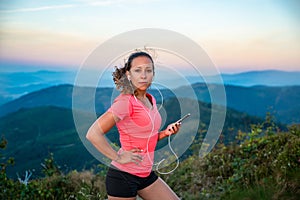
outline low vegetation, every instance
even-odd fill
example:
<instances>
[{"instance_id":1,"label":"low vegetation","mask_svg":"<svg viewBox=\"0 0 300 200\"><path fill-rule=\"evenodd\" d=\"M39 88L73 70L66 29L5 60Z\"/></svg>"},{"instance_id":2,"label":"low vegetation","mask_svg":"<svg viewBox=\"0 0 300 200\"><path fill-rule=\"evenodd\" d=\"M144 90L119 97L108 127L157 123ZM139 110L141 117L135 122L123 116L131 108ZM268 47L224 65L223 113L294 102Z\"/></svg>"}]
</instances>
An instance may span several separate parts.
<instances>
[{"instance_id":1,"label":"low vegetation","mask_svg":"<svg viewBox=\"0 0 300 200\"><path fill-rule=\"evenodd\" d=\"M180 163L179 167L171 174L161 176L174 190L183 199L254 199L287 199L296 200L300 195L300 126L291 126L288 131L281 132L268 118L265 123L251 125L251 132L245 133L240 131L235 141L229 145L225 145L221 143L210 153L206 156L201 158L195 154L190 156ZM2 153L0 156L1 165L0 182L0 199L105 199L106 195L104 183L106 167L100 166L101 170L97 169L79 172L73 171L67 173L63 173L55 161L53 153L49 155L42 164L44 177L31 179L31 172L27 171L24 177L14 180L7 177L6 169L15 163L13 158L5 158ZM0 146L3 152L7 144L6 140L2 137ZM201 146L193 146L194 152Z\"/></svg>"}]
</instances>

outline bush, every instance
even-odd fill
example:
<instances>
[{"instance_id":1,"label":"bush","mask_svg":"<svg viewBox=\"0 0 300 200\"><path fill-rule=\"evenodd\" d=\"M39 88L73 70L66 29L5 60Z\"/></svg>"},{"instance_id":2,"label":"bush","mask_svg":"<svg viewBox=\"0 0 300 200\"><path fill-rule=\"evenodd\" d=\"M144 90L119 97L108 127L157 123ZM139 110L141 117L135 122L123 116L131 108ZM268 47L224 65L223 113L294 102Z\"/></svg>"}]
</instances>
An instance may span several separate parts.
<instances>
[{"instance_id":1,"label":"bush","mask_svg":"<svg viewBox=\"0 0 300 200\"><path fill-rule=\"evenodd\" d=\"M173 174L165 175L161 175L179 195L185 199L218 199L222 198L227 199L264 199L296 199L300 194L300 185L299 181L300 171L300 144L299 129L293 127L292 132L278 133L280 132L270 134L271 127L264 127L267 129L261 129L257 132L259 126L252 126L252 131L245 135L247 139L241 142L227 146L222 145L214 150L204 158L200 158L197 156L192 156L181 163L179 167ZM270 131L268 135L261 135L266 130Z\"/></svg>"},{"instance_id":2,"label":"bush","mask_svg":"<svg viewBox=\"0 0 300 200\"><path fill-rule=\"evenodd\" d=\"M33 180L29 180L31 176L31 172L27 172L23 181L20 177L17 181L6 178L6 168L14 162L12 158L5 160L0 153L2 163L1 163L0 186L1 191L0 195L0 199L21 199L25 200L40 199L75 199L80 200L103 199L106 197L106 193L104 183L104 176L95 173L91 170L82 172L72 171L66 175L61 172L55 162L53 154L50 154L48 159L47 157L42 164L45 177L43 178ZM7 142L3 137L0 144L1 149L5 149Z\"/></svg>"}]
</instances>

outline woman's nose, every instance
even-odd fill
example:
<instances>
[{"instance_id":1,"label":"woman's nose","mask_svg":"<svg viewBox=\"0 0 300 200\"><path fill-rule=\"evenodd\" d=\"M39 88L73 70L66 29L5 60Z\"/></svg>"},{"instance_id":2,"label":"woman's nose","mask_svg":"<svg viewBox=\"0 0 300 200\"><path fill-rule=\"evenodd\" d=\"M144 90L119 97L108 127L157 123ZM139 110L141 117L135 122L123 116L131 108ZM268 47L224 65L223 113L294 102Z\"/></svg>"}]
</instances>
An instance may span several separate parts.
<instances>
[{"instance_id":1,"label":"woman's nose","mask_svg":"<svg viewBox=\"0 0 300 200\"><path fill-rule=\"evenodd\" d=\"M146 78L146 72L144 72L146 71L142 72L141 76L142 78Z\"/></svg>"}]
</instances>

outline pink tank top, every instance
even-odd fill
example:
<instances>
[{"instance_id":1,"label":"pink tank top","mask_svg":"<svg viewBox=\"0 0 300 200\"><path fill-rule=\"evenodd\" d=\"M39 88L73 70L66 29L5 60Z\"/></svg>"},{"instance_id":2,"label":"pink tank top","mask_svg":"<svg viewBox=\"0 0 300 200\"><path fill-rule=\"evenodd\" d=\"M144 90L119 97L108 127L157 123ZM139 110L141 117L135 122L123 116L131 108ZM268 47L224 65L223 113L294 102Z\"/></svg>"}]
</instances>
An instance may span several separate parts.
<instances>
[{"instance_id":1,"label":"pink tank top","mask_svg":"<svg viewBox=\"0 0 300 200\"><path fill-rule=\"evenodd\" d=\"M151 95L147 93L147 97L152 101L152 109L147 107L134 96L130 94L120 94L114 101L108 112L111 112L121 120L116 123L119 132L120 138L121 147L118 152L119 153L125 150L130 150L134 148L138 148L144 151L140 153L144 160L137 165L133 162L122 164L112 161L111 164L121 170L140 177L147 177L151 172L154 159L154 153L158 139L158 134L161 124L162 119L157 109L156 102L155 98Z\"/></svg>"}]
</instances>

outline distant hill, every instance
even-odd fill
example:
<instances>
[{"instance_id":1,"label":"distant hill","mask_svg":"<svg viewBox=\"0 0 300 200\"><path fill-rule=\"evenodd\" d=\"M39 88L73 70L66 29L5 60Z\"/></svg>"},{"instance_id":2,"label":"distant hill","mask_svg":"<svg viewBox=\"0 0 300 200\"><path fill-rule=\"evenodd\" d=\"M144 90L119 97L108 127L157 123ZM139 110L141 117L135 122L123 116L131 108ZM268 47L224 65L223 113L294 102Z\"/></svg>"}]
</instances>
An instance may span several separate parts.
<instances>
[{"instance_id":1,"label":"distant hill","mask_svg":"<svg viewBox=\"0 0 300 200\"><path fill-rule=\"evenodd\" d=\"M221 78L223 79L223 83L226 85L243 86L247 87L260 85L267 86L291 86L300 85L300 71L291 71L291 72L275 70L263 70L261 71L251 71L239 73L229 74L221 74ZM188 79L191 83L203 83L203 82L211 84L214 83L220 83L215 81L218 80L215 76L210 76L206 77L206 81L198 77L189 76Z\"/></svg>"},{"instance_id":2,"label":"distant hill","mask_svg":"<svg viewBox=\"0 0 300 200\"><path fill-rule=\"evenodd\" d=\"M211 102L210 95L209 91L217 93L220 88L224 87L226 94L226 99L227 101L225 106L235 109L241 112L245 112L253 116L264 117L268 111L277 118L276 119L281 122L290 124L295 123L300 123L300 86L271 87L261 86L243 87L239 86L225 85L226 86L212 84L208 85L201 83L197 83L192 86L197 96L198 100L205 102ZM178 96L186 98L194 96L188 92L188 87L184 86L179 88L175 91ZM225 103L219 99L215 99L214 103L222 105Z\"/></svg>"},{"instance_id":3,"label":"distant hill","mask_svg":"<svg viewBox=\"0 0 300 200\"><path fill-rule=\"evenodd\" d=\"M55 86L37 91L27 94L17 99L0 106L0 116L4 116L4 115L18 110L21 108L29 108L43 106L54 106L72 109L72 103L73 85L58 85L60 86ZM94 96L89 95L94 93L94 88L86 87L77 87L77 92L76 97L81 99L81 106L76 109L87 111L93 111L94 107L90 106ZM105 107L107 108L111 103L112 100L111 97L113 90L112 88L103 88L97 90L95 99L100 99L97 101L96 108L97 112L103 112Z\"/></svg>"},{"instance_id":4,"label":"distant hill","mask_svg":"<svg viewBox=\"0 0 300 200\"><path fill-rule=\"evenodd\" d=\"M300 86L271 87L261 86L245 87L226 85L225 86L227 102L227 106L238 111L245 112L253 116L264 117L268 111L275 115L277 120L283 123L300 123L300 103ZM4 116L9 113L14 112L22 108L29 108L39 106L55 106L72 109L72 101L73 85L59 85L30 93L0 106L0 116ZM73 95L81 101L73 108L89 112L91 112L95 109L97 113L101 113L109 107L114 96L118 94L113 88L97 88L97 89L89 87L76 87L76 94ZM209 91L216 91L223 86L213 84L209 85L201 83L191 85L199 101L210 103L211 101ZM185 98L191 98L193 95L188 92L187 86L177 88L173 91L167 90L160 90L165 100L175 96ZM159 103L161 100L161 94L156 90L149 90L156 98ZM216 100L215 104L223 104L223 102ZM94 107L92 102L95 97L96 103Z\"/></svg>"},{"instance_id":5,"label":"distant hill","mask_svg":"<svg viewBox=\"0 0 300 200\"><path fill-rule=\"evenodd\" d=\"M97 113L101 113L108 108L111 104L113 100L119 93L118 91L112 88L97 88L97 89L90 87L76 87L75 86L76 90L73 94L74 89L73 85L61 85L55 86L40 90L27 94L0 106L0 117L12 112L14 112L22 108L29 108L41 106L54 106L66 108L72 108L89 112L93 112L95 108ZM175 95L169 90L163 90L163 95L166 99ZM152 94L157 97L157 101L160 101L160 95L158 91L151 91L151 95ZM72 105L72 94L76 99L80 99L79 103L75 105ZM94 107L93 101L95 101L95 105Z\"/></svg>"},{"instance_id":6,"label":"distant hill","mask_svg":"<svg viewBox=\"0 0 300 200\"><path fill-rule=\"evenodd\" d=\"M75 129L71 110L65 108L50 106L41 106L43 107L24 108L0 118L0 132L8 141L8 146L4 153L5 157L14 157L16 162L15 167L10 167L8 172L11 177L16 177L17 172L21 175L25 174L25 170L31 170L35 169L35 175L39 175L40 165L50 152L54 153L55 159L62 168L62 170L69 170L74 169L81 170L84 168L89 168L98 163L98 161L90 155L83 145ZM223 142L227 143L233 141L238 130L249 131L249 124L255 124L263 120L229 109L227 112L223 132L225 140ZM201 115L200 120L193 115L184 125L181 136L185 141L186 137L186 132L189 132L189 124L201 123L200 131L204 133L210 122L210 104L198 102L190 99L186 99L187 107L191 110L195 109L194 105L199 105ZM171 99L164 101L163 107L167 112L167 124L176 120L181 116L180 111L177 107L177 99ZM113 142L118 143L118 136L115 126L107 136ZM83 118L89 118L92 116L86 112L82 112ZM167 139L159 143L159 148L166 145ZM88 127L92 124L84 124L83 127ZM188 150L185 154L191 154Z\"/></svg>"},{"instance_id":7,"label":"distant hill","mask_svg":"<svg viewBox=\"0 0 300 200\"><path fill-rule=\"evenodd\" d=\"M26 94L49 87L64 84L70 84L74 85L77 72L75 71L51 71L42 70L38 71L16 72L0 71L0 105ZM269 70L263 71L254 71L232 74L221 74L221 76L225 85L245 86L246 87L259 85L270 86L287 86L300 85L300 71L289 72L285 71ZM187 79L191 84L199 83L214 84L216 83L216 76L211 76L205 77L206 80L199 76L188 76ZM105 74L101 80L101 87L114 87L111 76L111 72L105 72ZM94 70L86 73L85 78L86 85L79 85L82 86L89 86L90 80L90 76L95 74ZM175 85L181 81L176 80L169 77L170 81L168 84ZM163 74L161 78L165 81L165 77ZM158 83L160 82L159 77L156 77ZM30 66L26 66L27 69Z\"/></svg>"},{"instance_id":8,"label":"distant hill","mask_svg":"<svg viewBox=\"0 0 300 200\"><path fill-rule=\"evenodd\" d=\"M300 85L300 81L299 79L300 75L300 71L291 71L291 72L275 70L266 70L262 71L252 71L234 74L222 74L222 77L226 85L247 86L255 86L259 85L268 86L279 86L277 87L285 86L289 86Z\"/></svg>"},{"instance_id":9,"label":"distant hill","mask_svg":"<svg viewBox=\"0 0 300 200\"><path fill-rule=\"evenodd\" d=\"M0 105L4 103L17 98L21 96L38 90L57 85L69 83L69 84L73 83L77 72L67 71L48 71L40 70L42 71L18 72L0 72Z\"/></svg>"}]
</instances>

